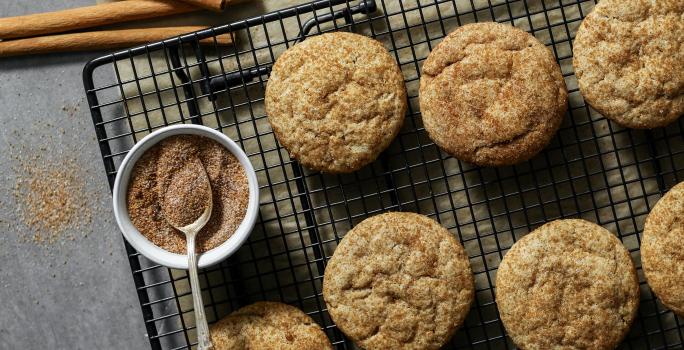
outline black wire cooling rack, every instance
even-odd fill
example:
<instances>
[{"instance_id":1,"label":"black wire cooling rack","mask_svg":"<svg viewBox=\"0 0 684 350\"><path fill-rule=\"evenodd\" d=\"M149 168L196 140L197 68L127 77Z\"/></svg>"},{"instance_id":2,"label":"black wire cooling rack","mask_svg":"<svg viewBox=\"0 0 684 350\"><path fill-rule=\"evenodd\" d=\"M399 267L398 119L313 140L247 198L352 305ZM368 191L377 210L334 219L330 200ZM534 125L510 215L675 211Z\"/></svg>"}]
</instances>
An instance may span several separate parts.
<instances>
[{"instance_id":1,"label":"black wire cooling rack","mask_svg":"<svg viewBox=\"0 0 684 350\"><path fill-rule=\"evenodd\" d=\"M462 241L469 255L476 282L476 302L462 328L453 338L448 348L487 349L513 349L499 318L494 299L495 272L503 254L518 238L546 222L557 218L580 217L598 223L620 236L638 267L642 296L638 317L622 346L627 349L683 348L683 321L661 305L646 284L640 266L639 243L645 217L662 194L684 177L684 121L679 121L666 128L649 131L627 130L603 118L583 103L572 68L572 39L583 17L594 7L594 0L459 0L453 1L437 0L324 0L102 57L89 62L84 71L84 83L109 183L113 184L117 168L132 144L151 131L173 123L197 123L211 126L231 136L248 154L257 172L261 190L260 217L248 242L235 255L219 265L201 271L200 277L207 314L212 322L242 306L260 300L276 300L298 306L318 322L338 349L355 348L337 329L327 313L321 292L323 271L341 237L362 219L386 211L415 211L437 219ZM464 23L495 20L526 29L551 48L558 59L569 90L570 107L561 128L549 147L531 161L511 167L481 168L462 163L439 151L422 129L417 92L421 66L430 50L448 33ZM271 65L282 51L309 35L338 30L351 31L374 37L383 43L399 63L405 77L410 105L403 131L375 163L349 175L325 175L303 169L277 144L264 113L263 92ZM154 264L125 244L152 349L189 349L195 340L194 320L188 278L184 271L172 270ZM231 33L234 45L220 48L214 37Z\"/></svg>"}]
</instances>

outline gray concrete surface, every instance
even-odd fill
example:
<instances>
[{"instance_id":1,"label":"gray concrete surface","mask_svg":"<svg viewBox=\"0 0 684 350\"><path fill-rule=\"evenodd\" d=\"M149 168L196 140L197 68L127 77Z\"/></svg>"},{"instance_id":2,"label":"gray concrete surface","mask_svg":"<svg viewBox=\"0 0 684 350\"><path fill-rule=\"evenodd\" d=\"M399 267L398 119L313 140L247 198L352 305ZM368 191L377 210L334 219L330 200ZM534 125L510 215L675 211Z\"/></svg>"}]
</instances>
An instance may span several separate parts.
<instances>
[{"instance_id":1,"label":"gray concrete surface","mask_svg":"<svg viewBox=\"0 0 684 350\"><path fill-rule=\"evenodd\" d=\"M81 74L84 63L101 53L55 54L30 57L0 58L0 331L0 349L149 349L141 313L123 246L123 240L113 220L110 203L111 198L83 91ZM87 202L87 210L92 218L91 223L73 224L52 243L37 243L30 240L34 233L22 218L21 201L14 197L17 182L27 177L26 169L21 167L21 160L39 153L41 159L35 165L45 168L64 166L68 159L73 159ZM2 0L0 4L0 17L12 16L93 4L95 0L54 0L40 1ZM212 19L216 22L223 22L260 13L300 1L264 1L238 7L222 17Z\"/></svg>"}]
</instances>

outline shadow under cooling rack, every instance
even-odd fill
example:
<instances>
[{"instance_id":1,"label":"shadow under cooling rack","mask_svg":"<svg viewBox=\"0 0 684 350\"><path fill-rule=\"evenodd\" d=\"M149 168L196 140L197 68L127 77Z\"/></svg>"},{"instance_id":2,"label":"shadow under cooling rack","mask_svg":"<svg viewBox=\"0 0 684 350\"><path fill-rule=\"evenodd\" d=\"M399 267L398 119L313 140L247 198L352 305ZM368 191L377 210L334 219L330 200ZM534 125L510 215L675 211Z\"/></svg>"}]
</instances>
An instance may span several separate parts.
<instances>
[{"instance_id":1,"label":"shadow under cooling rack","mask_svg":"<svg viewBox=\"0 0 684 350\"><path fill-rule=\"evenodd\" d=\"M638 318L621 348L630 349L683 348L683 322L660 304L645 283L639 257L640 234L646 215L665 191L684 178L683 120L664 129L645 131L623 129L588 108L578 91L572 65L572 40L582 19L595 6L592 0L487 0L407 0L349 1L335 0L317 2L97 58L85 66L84 81L98 140L110 186L125 154L139 139L154 130L173 123L197 123L213 127L230 136L246 151L258 174L261 191L259 220L248 242L236 254L219 265L201 271L200 276L207 314L212 322L245 305L258 300L276 300L295 305L314 318L339 350L354 347L336 328L328 314L321 294L323 270L342 236L362 219L386 211L415 211L435 218L460 239L469 255L476 282L476 301L462 329L453 338L448 348L487 349L514 348L506 337L494 301L494 280L499 261L516 240L545 222L559 218L580 217L598 223L618 235L630 252L638 268L642 297ZM569 92L570 107L560 131L546 150L528 162L511 167L481 168L462 163L440 152L424 132L418 108L418 87L421 65L433 47L448 33L463 24L490 20L510 24L530 32L552 49L561 67ZM351 31L376 38L396 57L405 78L410 108L400 135L375 163L353 174L331 176L305 170L278 145L265 116L263 96L271 65L282 52L307 36L335 30ZM156 349L188 349L195 341L194 317L187 273L153 264L125 244L151 345ZM227 47L216 46L215 35L232 34L235 43Z\"/></svg>"}]
</instances>

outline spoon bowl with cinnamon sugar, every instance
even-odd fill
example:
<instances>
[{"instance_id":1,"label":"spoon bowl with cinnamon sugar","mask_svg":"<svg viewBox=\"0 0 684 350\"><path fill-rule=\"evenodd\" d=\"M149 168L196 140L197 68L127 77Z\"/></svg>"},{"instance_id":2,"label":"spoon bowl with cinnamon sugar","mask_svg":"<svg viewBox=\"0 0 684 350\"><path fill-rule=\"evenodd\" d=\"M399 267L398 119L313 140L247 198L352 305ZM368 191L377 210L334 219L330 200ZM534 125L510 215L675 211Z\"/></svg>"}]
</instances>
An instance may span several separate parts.
<instances>
[{"instance_id":1,"label":"spoon bowl with cinnamon sugar","mask_svg":"<svg viewBox=\"0 0 684 350\"><path fill-rule=\"evenodd\" d=\"M201 225L195 238L195 246L198 254L197 267L203 268L213 265L225 259L237 251L249 236L256 221L259 207L259 188L255 172L246 154L237 144L224 134L207 127L187 124L164 127L146 136L133 146L119 167L113 190L113 206L117 223L127 241L139 252L152 261L171 268L188 269L187 240L183 229L201 217L206 221Z\"/></svg>"}]
</instances>

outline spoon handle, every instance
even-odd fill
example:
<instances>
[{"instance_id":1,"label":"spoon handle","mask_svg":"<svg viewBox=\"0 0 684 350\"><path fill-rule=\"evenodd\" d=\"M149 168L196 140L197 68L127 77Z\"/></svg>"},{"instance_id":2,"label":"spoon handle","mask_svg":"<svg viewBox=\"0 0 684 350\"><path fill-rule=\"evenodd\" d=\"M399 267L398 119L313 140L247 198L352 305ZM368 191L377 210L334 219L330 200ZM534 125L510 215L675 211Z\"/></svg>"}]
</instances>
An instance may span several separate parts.
<instances>
[{"instance_id":1,"label":"spoon handle","mask_svg":"<svg viewBox=\"0 0 684 350\"><path fill-rule=\"evenodd\" d=\"M201 289L198 276L197 265L197 260L195 250L195 239L194 235L187 235L188 259L188 263L190 280L194 307L199 350L207 350L212 349L212 345L202 299Z\"/></svg>"}]
</instances>

